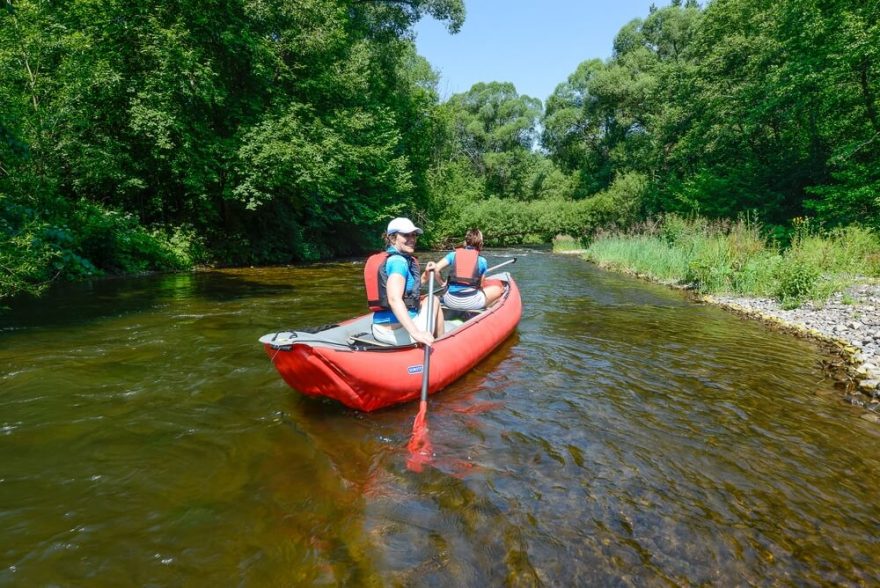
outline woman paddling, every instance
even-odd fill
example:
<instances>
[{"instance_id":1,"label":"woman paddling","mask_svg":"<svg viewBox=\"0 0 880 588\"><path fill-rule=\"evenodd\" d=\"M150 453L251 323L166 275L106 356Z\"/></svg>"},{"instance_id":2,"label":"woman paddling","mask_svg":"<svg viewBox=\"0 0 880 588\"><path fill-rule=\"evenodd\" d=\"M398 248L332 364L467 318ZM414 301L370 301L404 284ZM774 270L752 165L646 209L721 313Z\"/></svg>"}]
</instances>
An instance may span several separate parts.
<instances>
[{"instance_id":1,"label":"woman paddling","mask_svg":"<svg viewBox=\"0 0 880 588\"><path fill-rule=\"evenodd\" d=\"M442 300L447 307L458 310L476 310L488 307L501 297L504 291L503 283L498 280L485 280L484 275L488 268L488 261L479 254L483 245L483 235L479 229L472 228L467 233L463 246L452 251L436 264L430 262L426 266L427 271L439 271L448 266L451 267L447 281L448 289Z\"/></svg>"}]
</instances>

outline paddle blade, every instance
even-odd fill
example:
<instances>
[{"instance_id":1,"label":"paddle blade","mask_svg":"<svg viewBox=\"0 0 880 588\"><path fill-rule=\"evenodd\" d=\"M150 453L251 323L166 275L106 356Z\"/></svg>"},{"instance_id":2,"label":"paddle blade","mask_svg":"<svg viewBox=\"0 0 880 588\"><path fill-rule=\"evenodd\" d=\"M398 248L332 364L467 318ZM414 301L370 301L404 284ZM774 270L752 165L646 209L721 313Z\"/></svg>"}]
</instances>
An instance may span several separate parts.
<instances>
[{"instance_id":1,"label":"paddle blade","mask_svg":"<svg viewBox=\"0 0 880 588\"><path fill-rule=\"evenodd\" d=\"M407 467L411 470L417 472L422 471L422 467L430 462L433 455L433 452L428 434L427 417L427 400L420 400L420 408L414 422L412 436L408 445L410 455L407 461Z\"/></svg>"}]
</instances>

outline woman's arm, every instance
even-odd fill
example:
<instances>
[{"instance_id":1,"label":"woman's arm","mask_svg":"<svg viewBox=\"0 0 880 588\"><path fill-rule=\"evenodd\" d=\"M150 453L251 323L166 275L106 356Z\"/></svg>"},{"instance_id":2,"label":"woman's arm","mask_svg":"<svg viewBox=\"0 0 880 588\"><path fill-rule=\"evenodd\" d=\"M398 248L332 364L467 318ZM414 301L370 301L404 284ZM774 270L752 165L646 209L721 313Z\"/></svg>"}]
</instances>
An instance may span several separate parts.
<instances>
[{"instance_id":1,"label":"woman's arm","mask_svg":"<svg viewBox=\"0 0 880 588\"><path fill-rule=\"evenodd\" d=\"M405 289L406 279L401 274L390 274L386 284L386 292L389 305L394 315L414 341L430 346L434 342L434 337L426 331L420 330L410 316L407 308L403 300L403 296Z\"/></svg>"}]
</instances>

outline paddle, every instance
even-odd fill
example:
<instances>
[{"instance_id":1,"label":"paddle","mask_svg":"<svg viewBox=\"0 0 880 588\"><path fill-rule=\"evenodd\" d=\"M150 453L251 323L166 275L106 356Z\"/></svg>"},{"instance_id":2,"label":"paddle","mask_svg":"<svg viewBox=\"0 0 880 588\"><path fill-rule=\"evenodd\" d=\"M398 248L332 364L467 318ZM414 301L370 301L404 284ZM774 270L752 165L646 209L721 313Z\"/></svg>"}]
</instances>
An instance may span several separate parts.
<instances>
[{"instance_id":1,"label":"paddle","mask_svg":"<svg viewBox=\"0 0 880 588\"><path fill-rule=\"evenodd\" d=\"M431 348L426 345L424 353L421 394L419 411L414 421L412 436L408 444L410 455L406 465L411 471L420 472L423 465L430 462L433 452L428 435L427 416L427 396L428 390ZM427 309L428 319L428 332L433 333L433 324L434 272L429 272ZM517 261L515 257L486 270L485 274Z\"/></svg>"},{"instance_id":2,"label":"paddle","mask_svg":"<svg viewBox=\"0 0 880 588\"><path fill-rule=\"evenodd\" d=\"M509 264L515 263L517 259L518 258L514 257L513 258L501 263L491 267L486 270L485 274L488 274L500 268Z\"/></svg>"},{"instance_id":3,"label":"paddle","mask_svg":"<svg viewBox=\"0 0 880 588\"><path fill-rule=\"evenodd\" d=\"M424 464L429 462L432 455L432 448L428 437L427 416L427 400L431 347L425 344L423 365L421 395L419 411L413 425L413 432L408 447L410 454L407 465L410 470L420 472ZM433 334L433 298L434 272L430 272L429 276L427 308L428 322L427 331Z\"/></svg>"}]
</instances>

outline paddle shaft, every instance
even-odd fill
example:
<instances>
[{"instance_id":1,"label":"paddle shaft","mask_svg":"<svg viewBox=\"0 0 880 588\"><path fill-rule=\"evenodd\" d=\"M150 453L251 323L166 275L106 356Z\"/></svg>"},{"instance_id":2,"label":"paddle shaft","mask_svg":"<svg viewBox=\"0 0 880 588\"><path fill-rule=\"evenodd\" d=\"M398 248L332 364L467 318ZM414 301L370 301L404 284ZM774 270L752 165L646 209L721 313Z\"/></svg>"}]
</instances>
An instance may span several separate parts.
<instances>
[{"instance_id":1,"label":"paddle shaft","mask_svg":"<svg viewBox=\"0 0 880 588\"><path fill-rule=\"evenodd\" d=\"M515 256L514 258L513 258L487 269L485 273L486 274L488 274L500 268L509 264L515 263L517 259Z\"/></svg>"},{"instance_id":2,"label":"paddle shaft","mask_svg":"<svg viewBox=\"0 0 880 588\"><path fill-rule=\"evenodd\" d=\"M429 272L428 284L427 309L427 331L433 335L433 321L434 317L433 308L433 304L434 296L433 292L434 278L434 271ZM431 346L425 345L422 378L421 401L425 402L427 398L428 388Z\"/></svg>"}]
</instances>

